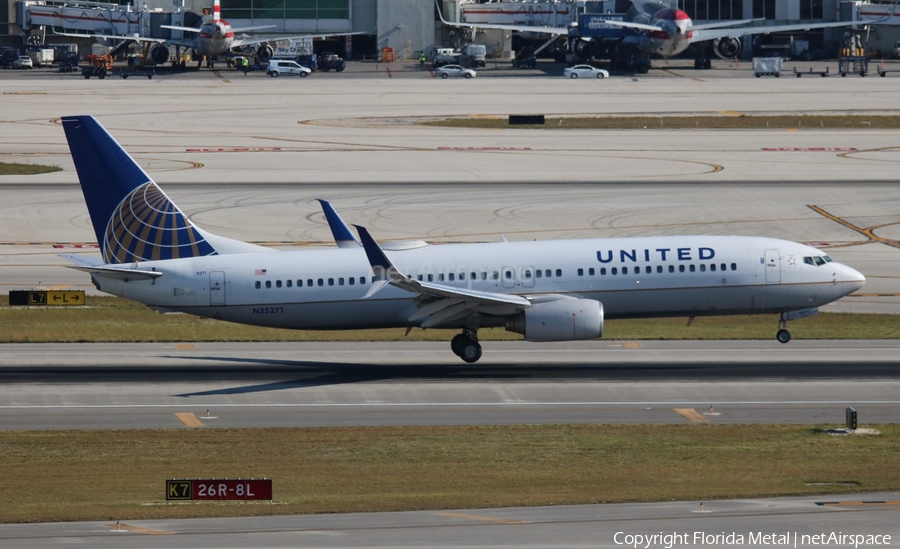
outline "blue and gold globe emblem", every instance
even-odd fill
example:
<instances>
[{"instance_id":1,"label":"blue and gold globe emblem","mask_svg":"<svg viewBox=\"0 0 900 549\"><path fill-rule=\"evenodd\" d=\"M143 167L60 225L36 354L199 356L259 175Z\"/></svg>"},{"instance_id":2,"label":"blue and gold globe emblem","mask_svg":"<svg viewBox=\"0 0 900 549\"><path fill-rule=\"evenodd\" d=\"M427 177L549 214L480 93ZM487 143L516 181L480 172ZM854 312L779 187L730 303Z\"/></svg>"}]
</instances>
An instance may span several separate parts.
<instances>
[{"instance_id":1,"label":"blue and gold globe emblem","mask_svg":"<svg viewBox=\"0 0 900 549\"><path fill-rule=\"evenodd\" d=\"M186 217L155 183L149 182L130 192L114 211L108 223L102 244L104 260L108 263L123 263L216 255L215 251Z\"/></svg>"}]
</instances>

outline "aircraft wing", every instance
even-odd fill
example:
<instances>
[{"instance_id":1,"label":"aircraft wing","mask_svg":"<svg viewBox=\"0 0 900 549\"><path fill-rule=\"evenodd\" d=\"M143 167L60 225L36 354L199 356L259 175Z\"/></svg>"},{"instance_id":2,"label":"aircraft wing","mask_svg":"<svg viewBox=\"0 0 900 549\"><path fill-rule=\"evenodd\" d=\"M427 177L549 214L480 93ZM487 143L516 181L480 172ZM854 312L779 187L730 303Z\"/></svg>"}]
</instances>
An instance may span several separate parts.
<instances>
[{"instance_id":1,"label":"aircraft wing","mask_svg":"<svg viewBox=\"0 0 900 549\"><path fill-rule=\"evenodd\" d=\"M750 35L797 31L824 28L845 27L850 26L854 23L846 22L834 22L832 23L798 24L792 25L761 26L736 28L692 29L694 33L692 41L696 42L712 40L722 38L738 38ZM855 23L859 25L863 23Z\"/></svg>"},{"instance_id":2,"label":"aircraft wing","mask_svg":"<svg viewBox=\"0 0 900 549\"><path fill-rule=\"evenodd\" d=\"M692 25L689 29L694 31L703 30L718 29L716 28L731 27L752 23L755 19L744 19L746 20L723 21L698 25Z\"/></svg>"},{"instance_id":3,"label":"aircraft wing","mask_svg":"<svg viewBox=\"0 0 900 549\"><path fill-rule=\"evenodd\" d=\"M610 20L604 20L604 23L612 25L621 27L652 31L663 31L667 30L662 27L655 25L650 25L626 21Z\"/></svg>"},{"instance_id":4,"label":"aircraft wing","mask_svg":"<svg viewBox=\"0 0 900 549\"><path fill-rule=\"evenodd\" d=\"M194 40L182 39L168 39L148 37L133 35L113 35L55 32L55 35L84 38L127 40L142 42L159 43L167 45L178 46L189 48L195 48L197 44Z\"/></svg>"},{"instance_id":5,"label":"aircraft wing","mask_svg":"<svg viewBox=\"0 0 900 549\"><path fill-rule=\"evenodd\" d=\"M288 42L294 40L305 39L328 38L339 36L345 36L367 34L363 32L343 32L341 33L309 34L294 36L279 36L264 38L235 38L232 44L232 48L236 47L256 45L266 43ZM243 29L235 29L235 32L250 30L248 27Z\"/></svg>"},{"instance_id":6,"label":"aircraft wing","mask_svg":"<svg viewBox=\"0 0 900 549\"><path fill-rule=\"evenodd\" d=\"M480 291L419 281L399 272L377 243L364 227L356 226L371 266L378 280L364 297L370 297L388 284L421 296L425 299L418 303L418 310L407 319L414 323L428 317L419 324L424 328L436 327L478 313L509 315L531 306L531 301L520 295Z\"/></svg>"}]
</instances>

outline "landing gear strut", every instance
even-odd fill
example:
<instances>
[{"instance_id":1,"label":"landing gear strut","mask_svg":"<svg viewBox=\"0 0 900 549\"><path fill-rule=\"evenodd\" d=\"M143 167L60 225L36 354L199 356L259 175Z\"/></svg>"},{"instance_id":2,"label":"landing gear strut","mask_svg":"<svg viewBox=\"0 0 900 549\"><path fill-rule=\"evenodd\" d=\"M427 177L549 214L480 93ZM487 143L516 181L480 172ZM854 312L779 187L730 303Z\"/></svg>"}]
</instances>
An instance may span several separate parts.
<instances>
[{"instance_id":1,"label":"landing gear strut","mask_svg":"<svg viewBox=\"0 0 900 549\"><path fill-rule=\"evenodd\" d=\"M468 363L473 363L478 361L482 355L482 349L477 339L477 330L466 328L463 332L453 337L451 341L451 348L454 353Z\"/></svg>"},{"instance_id":2,"label":"landing gear strut","mask_svg":"<svg viewBox=\"0 0 900 549\"><path fill-rule=\"evenodd\" d=\"M783 315L779 318L778 330L776 335L776 339L781 343L784 344L788 343L791 339L791 335L787 328L787 321Z\"/></svg>"}]
</instances>

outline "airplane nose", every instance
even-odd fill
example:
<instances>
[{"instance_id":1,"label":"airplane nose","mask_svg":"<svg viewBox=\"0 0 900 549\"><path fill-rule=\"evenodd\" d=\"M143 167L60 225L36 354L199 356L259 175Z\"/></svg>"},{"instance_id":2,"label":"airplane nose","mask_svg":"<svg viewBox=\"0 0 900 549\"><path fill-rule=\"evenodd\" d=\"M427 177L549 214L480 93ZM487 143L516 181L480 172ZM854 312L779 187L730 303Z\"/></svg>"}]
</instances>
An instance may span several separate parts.
<instances>
[{"instance_id":1,"label":"airplane nose","mask_svg":"<svg viewBox=\"0 0 900 549\"><path fill-rule=\"evenodd\" d=\"M861 289L865 284L866 280L863 274L850 267L841 264L842 277L844 285L850 293L851 292Z\"/></svg>"}]
</instances>

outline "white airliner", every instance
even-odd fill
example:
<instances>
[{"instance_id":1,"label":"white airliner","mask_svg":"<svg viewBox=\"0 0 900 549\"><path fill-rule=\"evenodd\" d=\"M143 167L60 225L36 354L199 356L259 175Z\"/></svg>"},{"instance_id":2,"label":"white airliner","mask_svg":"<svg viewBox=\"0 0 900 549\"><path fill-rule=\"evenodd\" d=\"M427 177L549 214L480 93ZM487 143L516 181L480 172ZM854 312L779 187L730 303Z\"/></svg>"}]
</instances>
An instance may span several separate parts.
<instances>
[{"instance_id":1,"label":"white airliner","mask_svg":"<svg viewBox=\"0 0 900 549\"><path fill-rule=\"evenodd\" d=\"M754 20L721 21L699 25L694 25L689 15L678 7L678 0L632 0L623 20L617 17L601 14L582 16L589 19L589 25L634 29L635 32L625 34L621 41L633 45L645 54L653 54L665 57L679 54L695 43L713 41L713 51L721 58L733 58L741 52L741 36L785 32L834 27L845 27L852 23L845 22L760 26L743 26ZM572 51L584 59L590 58L593 53L591 45L594 40L590 36L588 30L568 27L553 27L447 22L441 16L443 23L453 26L475 28L498 29L546 34L555 36L566 35L573 38Z\"/></svg>"},{"instance_id":2,"label":"white airliner","mask_svg":"<svg viewBox=\"0 0 900 549\"><path fill-rule=\"evenodd\" d=\"M162 28L190 33L196 33L196 37L177 39L173 38L165 39L137 35L133 36L109 35L95 34L90 36L99 39L134 40L132 41L152 43L148 56L157 64L163 64L170 58L170 47L192 49L200 56L205 56L209 59L231 52L233 48L254 46L258 45L255 55L262 63L274 54L274 44L278 41L288 41L292 38L235 38L235 33L246 32L274 27L274 25L234 28L220 17L220 0L214 0L213 15L211 19L204 21L200 28L169 25L159 25ZM303 38L325 38L339 35L331 34L302 35ZM84 34L68 33L56 33L65 36L73 36L84 37ZM359 33L342 33L340 36Z\"/></svg>"},{"instance_id":3,"label":"white airliner","mask_svg":"<svg viewBox=\"0 0 900 549\"><path fill-rule=\"evenodd\" d=\"M160 310L176 311L233 322L278 328L339 330L387 327L455 328L461 331L451 341L451 349L466 362L476 362L483 354L476 334L481 327L504 327L532 341L564 341L601 338L605 319L716 315L780 314L777 339L785 344L790 338L785 322L816 313L818 308L863 287L863 275L807 245L769 238L728 236L682 236L432 245L413 241L381 247L363 227L358 227L359 241L326 202L323 206L340 248L291 251L276 251L210 234L192 223L113 138L92 116L74 116L61 119L103 257L64 256L90 275L95 286L103 292L135 300Z\"/></svg>"}]
</instances>

